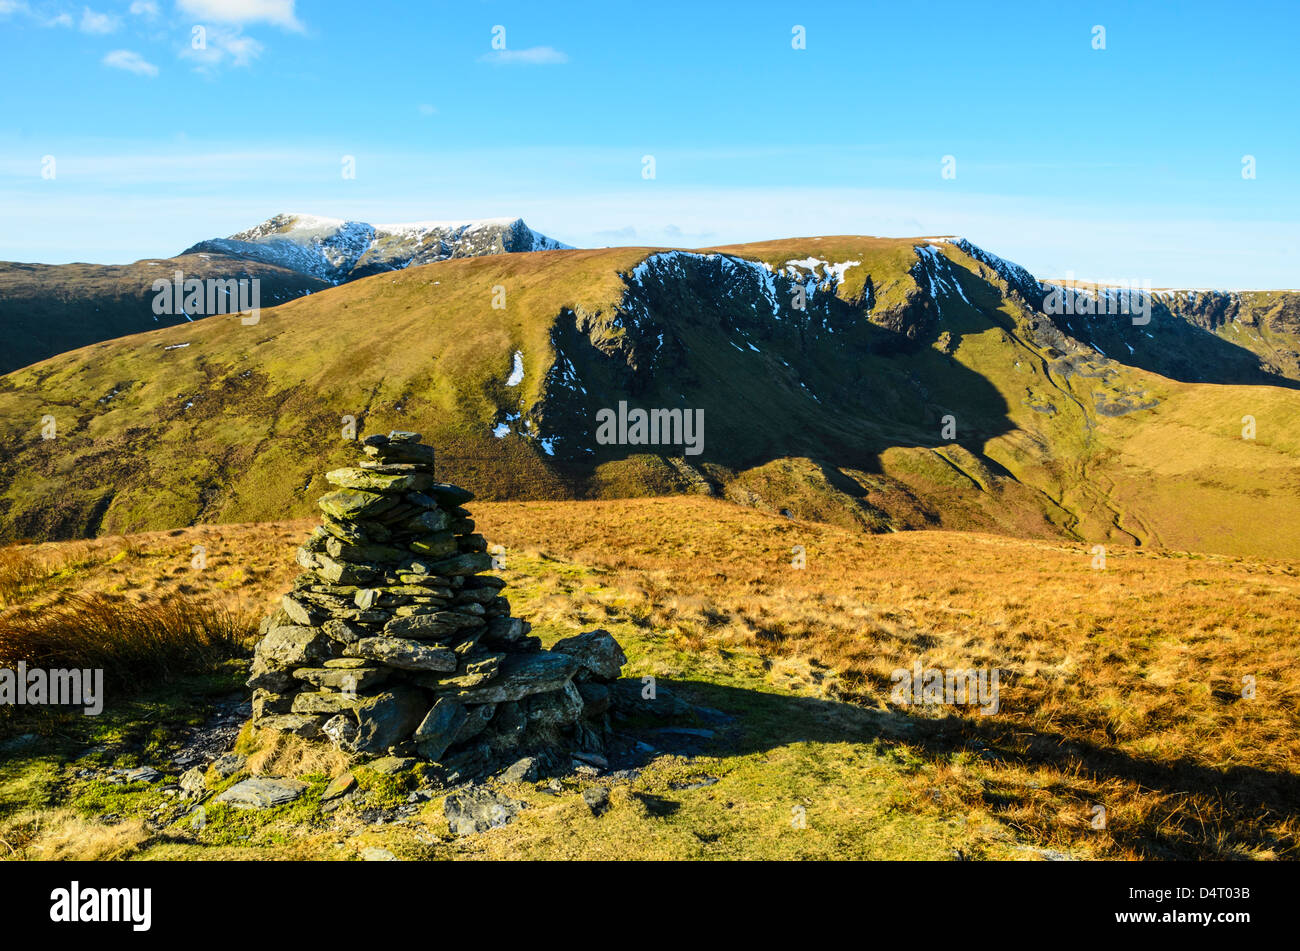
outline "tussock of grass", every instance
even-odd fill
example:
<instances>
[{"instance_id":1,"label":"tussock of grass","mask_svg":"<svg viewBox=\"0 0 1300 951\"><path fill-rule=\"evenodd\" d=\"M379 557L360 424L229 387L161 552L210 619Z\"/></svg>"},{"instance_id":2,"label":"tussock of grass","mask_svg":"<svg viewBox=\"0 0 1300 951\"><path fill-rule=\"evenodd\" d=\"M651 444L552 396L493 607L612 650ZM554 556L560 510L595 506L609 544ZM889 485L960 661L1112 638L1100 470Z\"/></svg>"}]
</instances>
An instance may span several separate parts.
<instances>
[{"instance_id":1,"label":"tussock of grass","mask_svg":"<svg viewBox=\"0 0 1300 951\"><path fill-rule=\"evenodd\" d=\"M94 821L68 808L45 811L23 812L8 819L0 830L0 845L5 846L6 858L45 861L96 861L126 859L139 851L152 837L142 819L129 819L122 822L107 824Z\"/></svg>"},{"instance_id":2,"label":"tussock of grass","mask_svg":"<svg viewBox=\"0 0 1300 951\"><path fill-rule=\"evenodd\" d=\"M21 547L12 545L0 547L0 607L5 607L16 602L26 588L30 586L43 576L43 572L28 552Z\"/></svg>"},{"instance_id":3,"label":"tussock of grass","mask_svg":"<svg viewBox=\"0 0 1300 951\"><path fill-rule=\"evenodd\" d=\"M247 725L236 744L237 750L248 755L245 767L252 775L298 778L321 775L334 776L341 774L351 764L351 758L328 743L312 742L288 734L257 731Z\"/></svg>"},{"instance_id":4,"label":"tussock of grass","mask_svg":"<svg viewBox=\"0 0 1300 951\"><path fill-rule=\"evenodd\" d=\"M0 619L0 664L11 667L19 662L45 669L103 669L106 685L117 691L133 691L184 675L208 671L220 662L245 651L256 633L251 618L234 615L221 606L178 599L162 603L134 603L97 594L71 596L56 605L16 610Z\"/></svg>"}]
</instances>

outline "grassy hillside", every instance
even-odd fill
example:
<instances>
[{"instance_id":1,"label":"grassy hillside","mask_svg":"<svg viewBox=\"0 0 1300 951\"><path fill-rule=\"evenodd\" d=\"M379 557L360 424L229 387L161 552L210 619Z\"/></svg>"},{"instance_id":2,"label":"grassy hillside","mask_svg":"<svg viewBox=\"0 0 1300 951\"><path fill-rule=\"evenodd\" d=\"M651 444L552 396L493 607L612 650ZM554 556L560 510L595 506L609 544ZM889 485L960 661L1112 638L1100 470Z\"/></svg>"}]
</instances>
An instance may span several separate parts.
<instances>
[{"instance_id":1,"label":"grassy hillside","mask_svg":"<svg viewBox=\"0 0 1300 951\"><path fill-rule=\"evenodd\" d=\"M398 428L419 430L439 449L441 473L494 499L611 497L694 491L871 531L942 527L1116 544L1144 544L1276 557L1300 556L1300 538L1276 529L1300 513L1293 475L1300 436L1300 394L1283 386L1215 386L1182 382L1109 360L1037 312L993 267L954 244L844 236L801 239L722 249L727 255L658 255L645 248L545 252L448 261L367 278L265 311L254 328L222 317L97 344L0 377L0 525L9 538L73 537L211 522L279 519L309 513L329 464L347 458L344 417L356 417L358 434ZM682 448L597 444L595 413L622 400L639 407L701 408L706 419L704 453L684 456ZM1241 439L1241 416L1256 417L1256 439ZM57 438L41 439L42 418L54 417ZM511 386L516 352L524 375Z\"/></svg>"},{"instance_id":2,"label":"grassy hillside","mask_svg":"<svg viewBox=\"0 0 1300 951\"><path fill-rule=\"evenodd\" d=\"M1138 315L1136 325L1131 315L1057 315L1053 322L1065 332L1116 359L1184 382L1271 385L1293 388L1300 386L1300 291L1219 291L1155 290L1151 292L1149 315ZM1098 286L1080 282L1058 283L1097 296Z\"/></svg>"},{"instance_id":3,"label":"grassy hillside","mask_svg":"<svg viewBox=\"0 0 1300 951\"><path fill-rule=\"evenodd\" d=\"M171 282L178 269L188 278L259 279L262 307L269 307L330 286L327 282L273 265L206 254L188 254L171 258L144 260L126 265L67 264L53 265L0 262L0 327L4 330L6 345L0 353L0 373L5 373L67 351L105 340L186 322L184 315L154 315L152 283L160 278Z\"/></svg>"},{"instance_id":4,"label":"grassy hillside","mask_svg":"<svg viewBox=\"0 0 1300 951\"><path fill-rule=\"evenodd\" d=\"M503 545L512 605L546 642L597 626L611 630L628 651L627 676L655 675L660 684L736 719L694 724L707 734L672 737L650 722L626 726L655 748L633 777L576 775L557 786L524 782L505 789L531 806L507 827L465 839L448 835L439 793L412 771L388 778L327 752L240 738L247 772L211 780L218 791L248 774L299 775L312 784L302 801L267 812L242 813L209 804L202 828L164 787L180 772L170 760L239 687L240 673L224 666L140 697L113 701L103 715L9 726L40 735L25 745L0 737L9 752L0 768L0 837L24 857L355 858L366 848L384 848L403 858L697 858L1046 858L1288 858L1300 850L1297 644L1293 633L1300 614L1300 564L1172 552L1119 549L1097 570L1089 546L940 531L876 535L762 513L709 498L690 496L632 500L475 504L475 518L491 543ZM9 550L0 582L27 571L7 589L12 603L34 608L88 592L144 605L207 603L239 616L263 614L293 576L292 551L310 523L214 526ZM890 697L891 671L925 666L998 668L1000 709L987 717L965 708L898 705ZM360 800L330 812L319 797L330 777L351 767L365 792ZM107 770L150 765L164 772L155 783L117 782ZM611 789L611 810L596 819L578 795L596 785ZM196 543L209 552L205 570L190 565ZM795 545L804 548L806 568L792 566ZM1254 677L1255 697L1241 696L1245 676Z\"/></svg>"}]
</instances>

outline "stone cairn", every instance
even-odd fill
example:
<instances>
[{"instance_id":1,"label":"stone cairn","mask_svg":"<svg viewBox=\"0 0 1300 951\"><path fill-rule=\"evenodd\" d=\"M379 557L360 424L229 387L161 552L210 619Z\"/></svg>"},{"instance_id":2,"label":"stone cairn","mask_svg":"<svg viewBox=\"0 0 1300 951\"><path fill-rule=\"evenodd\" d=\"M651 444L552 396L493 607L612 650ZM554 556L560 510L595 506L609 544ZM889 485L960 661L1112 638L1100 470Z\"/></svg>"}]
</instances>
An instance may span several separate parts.
<instances>
[{"instance_id":1,"label":"stone cairn","mask_svg":"<svg viewBox=\"0 0 1300 951\"><path fill-rule=\"evenodd\" d=\"M611 687L627 658L606 631L593 631L559 641L548 652L530 632L529 622L511 616L503 580L485 573L494 563L465 506L474 497L466 489L434 481L434 450L415 433L395 432L362 440L366 461L326 474L335 489L318 500L324 518L296 553L302 571L277 610L263 621L248 683L253 689L253 721L255 728L327 740L349 753L422 758L439 764L451 774L471 778L526 750L566 750L600 755L610 734Z\"/></svg>"}]
</instances>

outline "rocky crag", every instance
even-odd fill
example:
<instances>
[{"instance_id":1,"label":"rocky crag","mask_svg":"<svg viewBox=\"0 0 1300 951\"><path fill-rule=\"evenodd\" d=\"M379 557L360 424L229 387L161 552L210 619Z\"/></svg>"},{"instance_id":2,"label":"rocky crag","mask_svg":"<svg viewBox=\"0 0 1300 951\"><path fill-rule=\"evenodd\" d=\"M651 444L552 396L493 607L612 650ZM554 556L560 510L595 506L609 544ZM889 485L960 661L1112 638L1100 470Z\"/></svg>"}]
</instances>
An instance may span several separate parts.
<instances>
[{"instance_id":1,"label":"rocky crag","mask_svg":"<svg viewBox=\"0 0 1300 951\"><path fill-rule=\"evenodd\" d=\"M349 753L421 758L439 764L450 776L473 777L530 751L563 750L600 756L611 733L608 715L626 655L611 635L600 629L562 640L546 651L526 621L511 616L503 580L488 574L493 561L465 506L474 497L468 490L435 481L433 447L422 444L420 434L396 432L362 440L366 461L326 474L335 490L319 499L323 520L297 552L302 571L276 611L264 620L249 679L255 728L328 741Z\"/></svg>"}]
</instances>

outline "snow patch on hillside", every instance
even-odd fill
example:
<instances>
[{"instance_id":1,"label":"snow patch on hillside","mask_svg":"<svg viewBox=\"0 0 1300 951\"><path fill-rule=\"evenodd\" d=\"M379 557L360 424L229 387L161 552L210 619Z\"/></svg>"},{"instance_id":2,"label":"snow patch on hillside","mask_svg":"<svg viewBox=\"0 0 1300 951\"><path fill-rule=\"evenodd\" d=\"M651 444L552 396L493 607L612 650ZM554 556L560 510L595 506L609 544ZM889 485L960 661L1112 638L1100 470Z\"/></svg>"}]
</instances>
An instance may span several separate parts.
<instances>
[{"instance_id":1,"label":"snow patch on hillside","mask_svg":"<svg viewBox=\"0 0 1300 951\"><path fill-rule=\"evenodd\" d=\"M652 274L661 279L685 276L687 263L717 263L728 277L735 277L738 282L753 281L757 298L763 302L775 320L781 320L782 306L790 304L777 289L777 277L783 277L793 284L802 285L809 300L819 291L834 293L843 282L847 271L862 262L856 260L833 263L824 259L812 257L787 261L779 270L767 263L719 253L703 253L673 250L651 254L636 266L628 276L629 283L644 286L645 278ZM758 310L758 299L751 305Z\"/></svg>"},{"instance_id":2,"label":"snow patch on hillside","mask_svg":"<svg viewBox=\"0 0 1300 951\"><path fill-rule=\"evenodd\" d=\"M505 383L506 387L514 387L519 385L523 381L524 375L524 369L523 356L521 351L515 350L513 357L513 367L511 372Z\"/></svg>"},{"instance_id":3,"label":"snow patch on hillside","mask_svg":"<svg viewBox=\"0 0 1300 951\"><path fill-rule=\"evenodd\" d=\"M419 235L432 230L454 230L473 231L496 227L509 227L523 219L507 217L499 217L473 220L441 220L373 225L377 232L395 235L408 236Z\"/></svg>"},{"instance_id":4,"label":"snow patch on hillside","mask_svg":"<svg viewBox=\"0 0 1300 951\"><path fill-rule=\"evenodd\" d=\"M809 257L804 259L793 260L787 261L787 272L792 268L811 271L815 276L819 268L823 271L823 280L833 286L837 286L843 283L847 270L862 263L858 260L832 263L824 259Z\"/></svg>"},{"instance_id":5,"label":"snow patch on hillside","mask_svg":"<svg viewBox=\"0 0 1300 951\"><path fill-rule=\"evenodd\" d=\"M958 297L969 306L970 304L954 272L956 265L933 244L916 245L914 249L920 261L913 269L918 286L926 286L942 318L941 297Z\"/></svg>"},{"instance_id":6,"label":"snow patch on hillside","mask_svg":"<svg viewBox=\"0 0 1300 951\"><path fill-rule=\"evenodd\" d=\"M960 238L953 242L958 248L971 257L990 267L1012 287L1027 295L1036 296L1041 295L1041 282L1031 273L1023 267L984 250L964 238Z\"/></svg>"}]
</instances>

